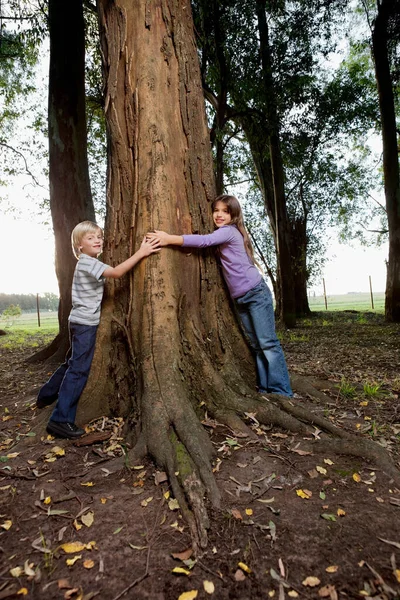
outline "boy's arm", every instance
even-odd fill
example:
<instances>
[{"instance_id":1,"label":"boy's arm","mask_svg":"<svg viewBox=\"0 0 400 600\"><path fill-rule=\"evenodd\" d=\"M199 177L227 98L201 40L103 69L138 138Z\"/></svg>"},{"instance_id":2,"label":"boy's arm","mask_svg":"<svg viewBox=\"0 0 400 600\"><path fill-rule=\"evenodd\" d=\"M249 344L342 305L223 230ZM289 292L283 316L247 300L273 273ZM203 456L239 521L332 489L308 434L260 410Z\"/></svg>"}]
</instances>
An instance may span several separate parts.
<instances>
[{"instance_id":1,"label":"boy's arm","mask_svg":"<svg viewBox=\"0 0 400 600\"><path fill-rule=\"evenodd\" d=\"M103 273L103 276L107 278L119 278L123 276L126 272L130 270L143 258L151 254L159 251L160 244L157 239L151 240L147 240L145 236L142 242L141 246L137 252L125 261L121 263L115 267L107 267Z\"/></svg>"},{"instance_id":2,"label":"boy's arm","mask_svg":"<svg viewBox=\"0 0 400 600\"><path fill-rule=\"evenodd\" d=\"M150 241L157 241L159 246L163 246L174 245L182 246L184 241L182 235L172 235L160 230L155 230L154 232L150 232L146 235L146 239Z\"/></svg>"}]
</instances>

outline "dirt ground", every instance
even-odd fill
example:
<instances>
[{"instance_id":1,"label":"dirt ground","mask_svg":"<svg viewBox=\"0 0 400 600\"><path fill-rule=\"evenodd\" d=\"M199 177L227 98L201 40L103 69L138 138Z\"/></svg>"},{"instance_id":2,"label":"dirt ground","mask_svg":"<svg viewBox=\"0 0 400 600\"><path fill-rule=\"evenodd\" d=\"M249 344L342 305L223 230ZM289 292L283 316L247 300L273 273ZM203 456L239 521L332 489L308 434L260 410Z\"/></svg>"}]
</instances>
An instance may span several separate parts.
<instances>
[{"instance_id":1,"label":"dirt ground","mask_svg":"<svg viewBox=\"0 0 400 600\"><path fill-rule=\"evenodd\" d=\"M39 439L32 434L38 412L35 406L35 392L48 376L49 365L26 365L25 358L33 352L30 348L14 347L4 335L0 344L0 598L65 599L120 599L183 600L213 598L217 600L348 598L400 599L400 488L379 469L362 459L328 454L307 453L302 450L303 437L285 431L258 426L256 415L248 416L259 441L242 438L214 422L204 422L215 447L215 475L222 494L222 511L210 511L211 523L208 548L200 558L193 557L188 530L160 472L150 460L110 475L107 462L124 450L119 419L98 419L90 429L108 434L108 440L88 446L78 446L69 440ZM399 326L383 324L382 318L359 314L325 314L302 322L297 328L281 336L290 371L338 383L328 406L312 405L335 423L384 445L399 467L400 417L399 406L400 378ZM25 436L31 437L29 446L17 452ZM297 402L310 406L311 398L296 398ZM98 471L94 477L91 471L96 464Z\"/></svg>"}]
</instances>

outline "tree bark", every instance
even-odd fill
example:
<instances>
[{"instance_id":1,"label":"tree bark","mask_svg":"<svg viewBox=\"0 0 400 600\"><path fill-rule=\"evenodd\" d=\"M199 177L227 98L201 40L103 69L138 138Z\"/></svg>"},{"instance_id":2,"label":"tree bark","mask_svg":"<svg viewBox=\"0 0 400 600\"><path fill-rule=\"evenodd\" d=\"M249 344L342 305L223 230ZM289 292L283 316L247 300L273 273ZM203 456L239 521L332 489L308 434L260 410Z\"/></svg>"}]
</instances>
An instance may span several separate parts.
<instances>
[{"instance_id":1,"label":"tree bark","mask_svg":"<svg viewBox=\"0 0 400 600\"><path fill-rule=\"evenodd\" d=\"M71 308L71 284L76 261L71 249L71 233L76 224L84 220L95 220L95 216L90 187L87 154L87 138L85 108L85 38L82 0L71 0L67 3L49 0L50 61L48 102L50 205L55 241L55 265L60 297L58 316L59 320L59 333L53 342L44 350L33 356L31 360L42 360L49 357L58 361L63 358L69 346L68 325L68 318Z\"/></svg>"},{"instance_id":2,"label":"tree bark","mask_svg":"<svg viewBox=\"0 0 400 600\"><path fill-rule=\"evenodd\" d=\"M378 3L378 13L373 25L372 40L372 47L379 100L381 119L383 150L383 162L384 184L389 234L389 254L387 268L387 276L385 302L385 315L387 321L400 322L400 188L399 163L394 96L388 51L388 28L389 20L399 13L400 9L397 3L390 0L382 0Z\"/></svg>"}]
</instances>

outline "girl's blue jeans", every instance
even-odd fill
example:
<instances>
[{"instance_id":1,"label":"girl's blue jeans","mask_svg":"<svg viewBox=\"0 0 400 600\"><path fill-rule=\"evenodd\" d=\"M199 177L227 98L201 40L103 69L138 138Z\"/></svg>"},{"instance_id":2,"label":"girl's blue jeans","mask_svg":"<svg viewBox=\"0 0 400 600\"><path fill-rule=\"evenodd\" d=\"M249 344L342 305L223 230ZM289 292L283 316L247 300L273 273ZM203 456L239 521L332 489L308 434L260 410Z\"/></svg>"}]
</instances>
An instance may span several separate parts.
<instances>
[{"instance_id":1,"label":"girl's blue jeans","mask_svg":"<svg viewBox=\"0 0 400 600\"><path fill-rule=\"evenodd\" d=\"M248 338L250 345L255 352L259 392L264 393L274 393L289 396L293 395L286 363L280 343L276 335L272 294L263 279L259 284L240 297L235 299L235 303L246 334Z\"/></svg>"},{"instance_id":2,"label":"girl's blue jeans","mask_svg":"<svg viewBox=\"0 0 400 600\"><path fill-rule=\"evenodd\" d=\"M50 418L55 421L74 423L79 399L87 382L94 353L96 336L98 326L83 325L69 322L70 344L71 346L66 356L65 362L59 367L48 381L44 384L39 393L38 398L49 404L57 399L57 403Z\"/></svg>"}]
</instances>

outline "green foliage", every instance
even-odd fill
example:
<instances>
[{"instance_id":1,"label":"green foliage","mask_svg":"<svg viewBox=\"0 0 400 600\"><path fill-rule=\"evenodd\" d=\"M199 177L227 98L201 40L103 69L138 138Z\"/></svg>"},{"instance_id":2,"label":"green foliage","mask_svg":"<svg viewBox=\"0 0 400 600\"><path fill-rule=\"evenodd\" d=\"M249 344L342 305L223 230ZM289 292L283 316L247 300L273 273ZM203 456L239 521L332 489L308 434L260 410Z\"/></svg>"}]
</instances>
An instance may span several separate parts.
<instances>
[{"instance_id":1,"label":"green foliage","mask_svg":"<svg viewBox=\"0 0 400 600\"><path fill-rule=\"evenodd\" d=\"M363 393L366 398L376 398L380 396L382 392L381 389L381 384L377 383L365 382L363 385Z\"/></svg>"},{"instance_id":2,"label":"green foliage","mask_svg":"<svg viewBox=\"0 0 400 600\"><path fill-rule=\"evenodd\" d=\"M355 397L356 395L356 389L354 385L353 385L344 378L342 378L339 390L339 393L343 396L350 399Z\"/></svg>"},{"instance_id":3,"label":"green foliage","mask_svg":"<svg viewBox=\"0 0 400 600\"><path fill-rule=\"evenodd\" d=\"M350 44L348 55L332 69L331 57L345 55L340 48L354 20L352 10L346 2L337 1L326 3L301 0L266 4L270 66L267 70L260 59L260 37L257 24L255 1L244 3L232 0L222 3L205 0L198 0L193 3L196 30L198 38L203 79L222 112L226 103L225 118L221 119L215 108L209 108L210 122L214 139L223 145L225 181L229 188L245 181L246 223L259 249L258 256L272 280L275 276L275 262L272 232L266 223L264 200L271 192L268 171L271 104L276 103L279 135L285 171L287 209L291 225L293 268L301 271L309 284L319 276L323 267L327 240L325 235L326 227L340 225L343 239L361 236L371 215L370 190L381 186L381 177L373 162L373 157L367 146L367 139L379 120L377 96L373 70L367 46L361 42Z\"/></svg>"},{"instance_id":4,"label":"green foliage","mask_svg":"<svg viewBox=\"0 0 400 600\"><path fill-rule=\"evenodd\" d=\"M8 307L3 310L0 316L1 320L5 321L5 327L11 327L16 319L17 319L21 316L22 312L20 306L11 304Z\"/></svg>"}]
</instances>

